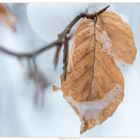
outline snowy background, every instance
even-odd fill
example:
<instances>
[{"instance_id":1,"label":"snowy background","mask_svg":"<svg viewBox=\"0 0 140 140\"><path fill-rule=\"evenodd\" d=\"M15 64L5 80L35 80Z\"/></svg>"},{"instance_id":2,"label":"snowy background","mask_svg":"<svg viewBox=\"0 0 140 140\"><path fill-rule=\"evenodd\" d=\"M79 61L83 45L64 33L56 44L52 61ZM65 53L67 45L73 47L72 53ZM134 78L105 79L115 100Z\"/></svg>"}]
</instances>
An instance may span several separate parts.
<instances>
[{"instance_id":1,"label":"snowy background","mask_svg":"<svg viewBox=\"0 0 140 140\"><path fill-rule=\"evenodd\" d=\"M139 87L140 79L140 38L140 4L110 4L111 6L108 10L113 10L120 13L129 23L134 34L135 43L137 50L137 54L136 59L133 65L124 67L121 67L125 80L125 95L124 99L112 117L108 119L103 123L88 131L82 135L79 134L80 126L80 120L71 107L64 99L61 92L53 93L51 85L60 85L60 79L59 77L62 72L62 53L61 51L58 67L55 71L53 66L54 48L44 53L37 58L37 62L38 66L41 70L51 82L50 87L45 90L44 101L44 106L41 108L37 108L34 103L34 98L35 88L30 81L25 78L27 66L26 65L11 57L0 53L0 129L0 136L6 136L51 137L65 137L69 136L78 137L131 137L140 136L140 85ZM79 13L89 9L89 12L94 12L109 4L107 3L103 4L85 3L51 3L41 4L38 3L34 4L8 4L10 9L17 19L17 24L16 29L18 30L14 33L10 31L4 26L0 24L0 45L15 51L22 52L27 52L32 51L56 39L58 33L60 33L69 22Z\"/></svg>"}]
</instances>

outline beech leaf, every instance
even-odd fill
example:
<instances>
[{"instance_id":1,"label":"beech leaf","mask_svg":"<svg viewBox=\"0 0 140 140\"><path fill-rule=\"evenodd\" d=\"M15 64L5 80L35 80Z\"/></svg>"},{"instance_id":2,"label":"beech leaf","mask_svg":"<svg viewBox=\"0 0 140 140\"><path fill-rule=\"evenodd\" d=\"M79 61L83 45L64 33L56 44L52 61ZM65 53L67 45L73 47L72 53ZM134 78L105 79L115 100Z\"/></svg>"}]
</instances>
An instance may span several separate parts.
<instances>
[{"instance_id":1,"label":"beech leaf","mask_svg":"<svg viewBox=\"0 0 140 140\"><path fill-rule=\"evenodd\" d=\"M133 38L133 35L131 30L128 24L124 22L120 16L113 12L105 12L101 14L100 18L102 23L104 27L104 30L107 32L109 37L112 42L112 46L113 52L115 56L116 59L121 61L127 64L132 64L135 58L136 54L136 50Z\"/></svg>"},{"instance_id":2,"label":"beech leaf","mask_svg":"<svg viewBox=\"0 0 140 140\"><path fill-rule=\"evenodd\" d=\"M124 80L120 70L116 65L112 49L112 44L107 33L104 29L104 26L97 21L95 28L93 20L88 19L84 19L80 24L76 31L74 38L72 47L69 59L67 71L67 77L65 81L62 79L61 91L63 91L64 97L71 105L79 116L82 124L81 127L81 133L82 133L100 123L104 121L110 116L111 116L121 102L123 98L124 94L123 92L124 88Z\"/></svg>"}]
</instances>

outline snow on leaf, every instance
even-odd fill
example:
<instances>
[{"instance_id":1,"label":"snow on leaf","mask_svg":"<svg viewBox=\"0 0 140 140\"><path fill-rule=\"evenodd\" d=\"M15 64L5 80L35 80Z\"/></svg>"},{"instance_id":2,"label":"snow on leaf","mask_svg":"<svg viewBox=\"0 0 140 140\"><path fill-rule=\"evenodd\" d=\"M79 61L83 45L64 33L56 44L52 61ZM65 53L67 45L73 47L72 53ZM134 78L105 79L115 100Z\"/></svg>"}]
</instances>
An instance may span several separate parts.
<instances>
[{"instance_id":1,"label":"snow on leaf","mask_svg":"<svg viewBox=\"0 0 140 140\"><path fill-rule=\"evenodd\" d=\"M72 97L68 96L66 96L66 100L70 103L75 110L76 112L79 116L82 123L81 128L81 133L85 132L87 129L91 128L96 125L104 121L108 116L112 115L112 111L113 113L117 107L120 103L122 99L121 100L122 96L123 95L119 95L123 92L121 86L116 84L114 88L103 97L104 98L100 100L96 100L91 102L78 102L72 99Z\"/></svg>"}]
</instances>

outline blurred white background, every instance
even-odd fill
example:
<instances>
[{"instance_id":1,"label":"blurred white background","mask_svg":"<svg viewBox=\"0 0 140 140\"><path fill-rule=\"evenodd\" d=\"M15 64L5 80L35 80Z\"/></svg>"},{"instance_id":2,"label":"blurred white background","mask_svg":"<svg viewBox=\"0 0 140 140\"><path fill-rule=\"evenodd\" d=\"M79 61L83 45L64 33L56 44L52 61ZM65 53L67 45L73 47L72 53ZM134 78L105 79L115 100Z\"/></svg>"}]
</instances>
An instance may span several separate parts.
<instances>
[{"instance_id":1,"label":"blurred white background","mask_svg":"<svg viewBox=\"0 0 140 140\"><path fill-rule=\"evenodd\" d=\"M120 13L129 23L132 29L137 50L137 55L134 64L130 66L120 67L123 73L125 80L125 95L124 99L112 117L108 119L103 123L88 131L82 135L80 135L80 120L71 107L64 99L61 92L53 93L52 88L52 84L60 85L60 79L59 77L62 72L62 53L61 51L58 67L54 71L53 60L55 50L52 49L44 53L37 58L37 63L39 67L44 73L51 83L50 87L45 90L44 99L44 106L40 109L35 106L34 101L35 88L32 83L32 82L25 78L27 66L16 59L0 53L0 66L1 64L0 73L0 136L14 136L47 137L65 137L69 136L78 137L125 137L136 137L140 136L140 86L139 87L140 79L140 46L139 48L140 40L140 4L125 4L119 3L121 4L113 3L109 9ZM1 24L0 27L0 45L15 51L22 52L27 52L32 51L56 39L58 33L62 31L64 28L78 13L83 12L87 9L91 12L97 11L102 8L108 5L109 3L100 4L88 3L51 3L41 4L38 3L34 4L8 4L10 9L17 19L16 27L17 31L14 33Z\"/></svg>"}]
</instances>

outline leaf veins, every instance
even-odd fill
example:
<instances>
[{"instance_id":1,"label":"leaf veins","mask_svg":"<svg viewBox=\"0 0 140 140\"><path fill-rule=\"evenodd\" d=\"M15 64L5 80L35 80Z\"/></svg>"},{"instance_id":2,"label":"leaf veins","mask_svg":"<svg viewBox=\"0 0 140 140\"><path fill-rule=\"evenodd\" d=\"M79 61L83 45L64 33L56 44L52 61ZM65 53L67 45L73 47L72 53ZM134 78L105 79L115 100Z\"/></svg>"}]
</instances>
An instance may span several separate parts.
<instances>
[{"instance_id":1,"label":"leaf veins","mask_svg":"<svg viewBox=\"0 0 140 140\"><path fill-rule=\"evenodd\" d=\"M104 12L101 16L97 18L97 23L95 24L93 20L89 19L85 19L81 21L81 22L77 28L73 41L73 45L69 55L69 60L67 70L67 76L66 80L61 82L61 89L63 92L64 97L71 105L79 117L82 123L81 128L81 133L85 132L86 130L91 128L101 123L114 113L114 112L123 99L124 93L124 81L123 76L120 70L116 64L116 60L120 60L126 63L130 64L134 61L136 50L134 45L133 36L131 31L128 25L116 14L112 12Z\"/></svg>"}]
</instances>

